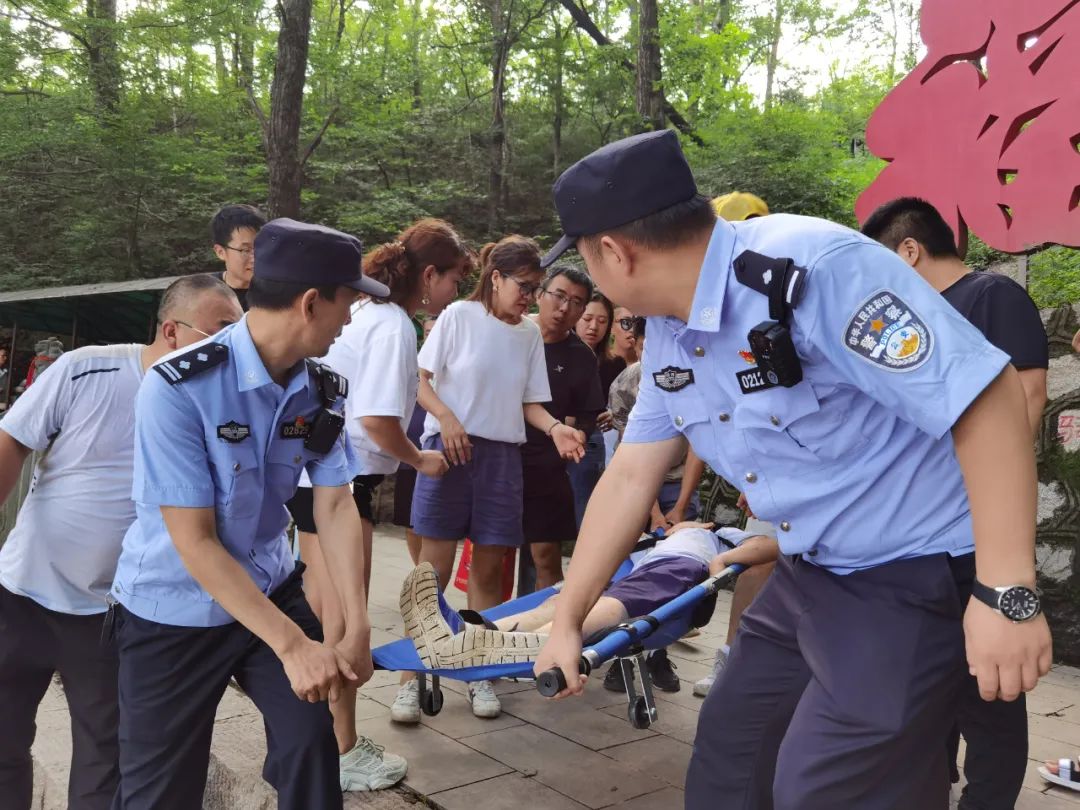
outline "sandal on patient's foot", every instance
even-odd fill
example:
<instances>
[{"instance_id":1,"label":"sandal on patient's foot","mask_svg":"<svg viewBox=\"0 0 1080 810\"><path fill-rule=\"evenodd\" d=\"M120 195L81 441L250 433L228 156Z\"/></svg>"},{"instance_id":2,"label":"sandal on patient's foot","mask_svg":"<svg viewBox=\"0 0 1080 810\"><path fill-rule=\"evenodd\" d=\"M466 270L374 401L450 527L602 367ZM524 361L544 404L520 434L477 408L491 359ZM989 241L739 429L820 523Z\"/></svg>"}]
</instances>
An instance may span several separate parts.
<instances>
[{"instance_id":1,"label":"sandal on patient's foot","mask_svg":"<svg viewBox=\"0 0 1080 810\"><path fill-rule=\"evenodd\" d=\"M1041 777L1048 782L1080 793L1080 770L1076 761L1069 762L1071 767L1068 775L1062 775L1060 764L1069 760L1063 759L1058 762L1046 762L1037 769Z\"/></svg>"}]
</instances>

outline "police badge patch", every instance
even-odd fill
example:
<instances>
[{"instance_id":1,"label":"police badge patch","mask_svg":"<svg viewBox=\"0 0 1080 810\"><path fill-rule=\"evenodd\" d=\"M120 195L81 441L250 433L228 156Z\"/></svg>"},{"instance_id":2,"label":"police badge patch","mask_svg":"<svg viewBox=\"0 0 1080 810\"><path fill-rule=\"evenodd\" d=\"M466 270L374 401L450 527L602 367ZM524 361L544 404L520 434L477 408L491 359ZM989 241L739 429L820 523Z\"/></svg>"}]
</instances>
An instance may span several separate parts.
<instances>
[{"instance_id":1,"label":"police badge patch","mask_svg":"<svg viewBox=\"0 0 1080 810\"><path fill-rule=\"evenodd\" d=\"M653 374L653 378L656 385L663 390L669 392L676 392L685 388L689 385L694 383L694 374L692 369L681 369L673 366L669 366L664 368L659 372Z\"/></svg>"},{"instance_id":2,"label":"police badge patch","mask_svg":"<svg viewBox=\"0 0 1080 810\"><path fill-rule=\"evenodd\" d=\"M219 438L231 443L238 443L247 438L251 435L250 426L240 424L235 421L229 421L227 424L217 426L217 434Z\"/></svg>"},{"instance_id":3,"label":"police badge patch","mask_svg":"<svg viewBox=\"0 0 1080 810\"><path fill-rule=\"evenodd\" d=\"M845 328L844 345L851 351L872 364L890 371L904 372L916 369L928 360L934 348L934 336L929 326L901 299L891 291L881 290L865 301L852 317Z\"/></svg>"}]
</instances>

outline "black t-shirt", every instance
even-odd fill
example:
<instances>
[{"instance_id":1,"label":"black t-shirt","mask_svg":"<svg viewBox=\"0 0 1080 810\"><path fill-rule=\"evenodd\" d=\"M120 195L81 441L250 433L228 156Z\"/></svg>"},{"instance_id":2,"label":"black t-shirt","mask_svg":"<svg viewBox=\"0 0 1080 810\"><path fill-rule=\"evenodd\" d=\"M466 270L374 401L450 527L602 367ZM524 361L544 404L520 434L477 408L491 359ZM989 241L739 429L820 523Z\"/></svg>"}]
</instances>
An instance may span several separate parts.
<instances>
[{"instance_id":1,"label":"black t-shirt","mask_svg":"<svg viewBox=\"0 0 1080 810\"><path fill-rule=\"evenodd\" d=\"M611 386L614 381L627 366L626 360L618 356L613 356L599 361L599 376L601 389L605 407L609 399Z\"/></svg>"},{"instance_id":2,"label":"black t-shirt","mask_svg":"<svg viewBox=\"0 0 1080 810\"><path fill-rule=\"evenodd\" d=\"M232 289L237 297L243 312L247 312L249 308L247 301L247 288L239 289L231 287L225 279L225 275L224 272L216 272L209 275L212 275L220 280Z\"/></svg>"},{"instance_id":3,"label":"black t-shirt","mask_svg":"<svg viewBox=\"0 0 1080 810\"><path fill-rule=\"evenodd\" d=\"M606 398L601 392L596 356L590 348L573 332L566 339L557 343L545 343L545 355L552 400L544 405L547 411L558 420L565 421L567 417L574 417L578 428L590 432L597 416L605 407ZM523 462L531 466L551 465L556 466L564 463L560 457L552 439L526 423L526 442L522 447Z\"/></svg>"},{"instance_id":4,"label":"black t-shirt","mask_svg":"<svg viewBox=\"0 0 1080 810\"><path fill-rule=\"evenodd\" d=\"M1019 370L1035 368L1048 369L1049 356L1048 339L1038 309L1026 291L1009 277L994 272L970 272L941 293L947 301L984 334L988 341L1010 356L1013 365Z\"/></svg>"}]
</instances>

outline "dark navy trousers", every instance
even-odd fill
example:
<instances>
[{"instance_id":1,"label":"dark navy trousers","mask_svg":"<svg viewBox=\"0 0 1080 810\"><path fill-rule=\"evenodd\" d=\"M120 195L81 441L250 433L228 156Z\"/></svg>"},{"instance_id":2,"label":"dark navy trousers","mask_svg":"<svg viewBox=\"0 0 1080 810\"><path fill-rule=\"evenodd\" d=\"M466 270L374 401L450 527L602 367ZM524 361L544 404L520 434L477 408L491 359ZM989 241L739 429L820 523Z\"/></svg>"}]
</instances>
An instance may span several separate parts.
<instances>
[{"instance_id":1,"label":"dark navy trousers","mask_svg":"<svg viewBox=\"0 0 1080 810\"><path fill-rule=\"evenodd\" d=\"M310 704L294 696L280 660L267 645L238 623L212 628L187 628L147 621L119 607L116 628L119 655L120 751L120 782L112 810L201 810L207 776L212 732L218 703L233 676L263 715L268 748L262 776L277 790L279 810L341 810L338 752L327 702ZM303 595L299 568L270 598L312 638L322 640L321 628Z\"/></svg>"},{"instance_id":2,"label":"dark navy trousers","mask_svg":"<svg viewBox=\"0 0 1080 810\"><path fill-rule=\"evenodd\" d=\"M781 558L765 587L744 615L726 667L703 704L686 785L686 810L940 810L947 808L950 792L945 743L956 716L957 697L966 669L961 600L950 558L943 554L891 563L842 577L799 559Z\"/></svg>"}]
</instances>

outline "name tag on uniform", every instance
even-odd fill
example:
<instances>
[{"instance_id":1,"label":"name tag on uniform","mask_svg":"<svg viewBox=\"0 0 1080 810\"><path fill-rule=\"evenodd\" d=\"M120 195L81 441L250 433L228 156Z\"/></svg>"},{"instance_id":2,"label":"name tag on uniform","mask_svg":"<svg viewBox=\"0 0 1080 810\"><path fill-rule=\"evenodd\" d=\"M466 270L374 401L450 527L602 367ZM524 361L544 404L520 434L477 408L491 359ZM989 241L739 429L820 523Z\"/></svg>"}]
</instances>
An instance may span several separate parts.
<instances>
[{"instance_id":1,"label":"name tag on uniform","mask_svg":"<svg viewBox=\"0 0 1080 810\"><path fill-rule=\"evenodd\" d=\"M769 389L777 386L779 382L775 373L771 371L765 372L756 367L743 371L737 372L736 377L742 394L749 394Z\"/></svg>"},{"instance_id":2,"label":"name tag on uniform","mask_svg":"<svg viewBox=\"0 0 1080 810\"><path fill-rule=\"evenodd\" d=\"M676 392L685 388L694 382L694 374L692 369L682 369L672 366L667 366L659 372L653 374L653 378L656 385L663 390L669 392Z\"/></svg>"},{"instance_id":3,"label":"name tag on uniform","mask_svg":"<svg viewBox=\"0 0 1080 810\"><path fill-rule=\"evenodd\" d=\"M309 422L302 416L298 416L292 421L282 423L280 430L280 437L283 439L306 439L310 434L311 427Z\"/></svg>"}]
</instances>

